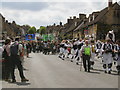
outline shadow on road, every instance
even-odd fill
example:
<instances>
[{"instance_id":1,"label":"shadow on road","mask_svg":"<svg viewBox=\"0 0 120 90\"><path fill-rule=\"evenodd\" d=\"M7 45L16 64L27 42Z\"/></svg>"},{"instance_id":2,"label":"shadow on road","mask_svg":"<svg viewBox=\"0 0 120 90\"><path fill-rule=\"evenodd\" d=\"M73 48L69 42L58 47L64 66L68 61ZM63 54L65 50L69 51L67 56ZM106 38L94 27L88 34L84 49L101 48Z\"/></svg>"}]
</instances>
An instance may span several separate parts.
<instances>
[{"instance_id":1,"label":"shadow on road","mask_svg":"<svg viewBox=\"0 0 120 90\"><path fill-rule=\"evenodd\" d=\"M9 82L9 84L15 84L19 86L26 86L31 84L32 83L21 82L17 82L13 83Z\"/></svg>"},{"instance_id":2,"label":"shadow on road","mask_svg":"<svg viewBox=\"0 0 120 90\"><path fill-rule=\"evenodd\" d=\"M24 71L29 71L29 69L23 68Z\"/></svg>"},{"instance_id":3,"label":"shadow on road","mask_svg":"<svg viewBox=\"0 0 120 90\"><path fill-rule=\"evenodd\" d=\"M112 72L111 75L118 75L116 70L112 70L113 74ZM92 70L97 71L104 72L104 70L98 69L94 69Z\"/></svg>"},{"instance_id":4,"label":"shadow on road","mask_svg":"<svg viewBox=\"0 0 120 90\"><path fill-rule=\"evenodd\" d=\"M87 73L99 74L101 73L99 72L95 72L91 71Z\"/></svg>"},{"instance_id":5,"label":"shadow on road","mask_svg":"<svg viewBox=\"0 0 120 90\"><path fill-rule=\"evenodd\" d=\"M117 73L111 73L111 75L118 75L119 76Z\"/></svg>"},{"instance_id":6,"label":"shadow on road","mask_svg":"<svg viewBox=\"0 0 120 90\"><path fill-rule=\"evenodd\" d=\"M104 72L104 70L98 69L92 69L95 71L99 71Z\"/></svg>"},{"instance_id":7,"label":"shadow on road","mask_svg":"<svg viewBox=\"0 0 120 90\"><path fill-rule=\"evenodd\" d=\"M33 58L31 57L26 57L29 58Z\"/></svg>"},{"instance_id":8,"label":"shadow on road","mask_svg":"<svg viewBox=\"0 0 120 90\"><path fill-rule=\"evenodd\" d=\"M14 84L20 85L18 86L23 86L30 85L32 83L21 82L17 82Z\"/></svg>"}]
</instances>

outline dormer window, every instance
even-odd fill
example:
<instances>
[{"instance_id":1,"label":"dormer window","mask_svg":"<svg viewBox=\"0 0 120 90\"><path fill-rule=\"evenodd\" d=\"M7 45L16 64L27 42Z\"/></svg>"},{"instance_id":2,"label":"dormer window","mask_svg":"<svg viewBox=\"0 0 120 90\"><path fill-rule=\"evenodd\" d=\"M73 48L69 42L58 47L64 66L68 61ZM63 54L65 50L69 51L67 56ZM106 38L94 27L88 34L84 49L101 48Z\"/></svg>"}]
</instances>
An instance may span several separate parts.
<instances>
[{"instance_id":1,"label":"dormer window","mask_svg":"<svg viewBox=\"0 0 120 90\"><path fill-rule=\"evenodd\" d=\"M114 11L114 16L118 18L120 17L120 15L118 11Z\"/></svg>"},{"instance_id":2,"label":"dormer window","mask_svg":"<svg viewBox=\"0 0 120 90\"><path fill-rule=\"evenodd\" d=\"M89 18L89 22L93 21L94 19L94 15L90 17Z\"/></svg>"},{"instance_id":3,"label":"dormer window","mask_svg":"<svg viewBox=\"0 0 120 90\"><path fill-rule=\"evenodd\" d=\"M77 22L75 22L75 26L77 26Z\"/></svg>"},{"instance_id":4,"label":"dormer window","mask_svg":"<svg viewBox=\"0 0 120 90\"><path fill-rule=\"evenodd\" d=\"M89 16L89 18L89 23L91 20Z\"/></svg>"},{"instance_id":5,"label":"dormer window","mask_svg":"<svg viewBox=\"0 0 120 90\"><path fill-rule=\"evenodd\" d=\"M91 22L93 19L93 17L91 17L90 20Z\"/></svg>"},{"instance_id":6,"label":"dormer window","mask_svg":"<svg viewBox=\"0 0 120 90\"><path fill-rule=\"evenodd\" d=\"M95 15L93 15L93 22L95 18Z\"/></svg>"}]
</instances>

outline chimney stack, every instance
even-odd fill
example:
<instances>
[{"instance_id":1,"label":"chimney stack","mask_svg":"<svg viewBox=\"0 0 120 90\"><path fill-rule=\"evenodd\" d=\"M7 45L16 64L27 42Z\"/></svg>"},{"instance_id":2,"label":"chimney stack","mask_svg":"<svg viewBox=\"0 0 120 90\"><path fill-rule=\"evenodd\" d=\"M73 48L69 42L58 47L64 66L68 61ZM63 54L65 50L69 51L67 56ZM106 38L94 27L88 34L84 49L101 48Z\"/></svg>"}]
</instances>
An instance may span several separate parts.
<instances>
[{"instance_id":1,"label":"chimney stack","mask_svg":"<svg viewBox=\"0 0 120 90\"><path fill-rule=\"evenodd\" d=\"M76 19L76 16L73 16L73 19Z\"/></svg>"},{"instance_id":2,"label":"chimney stack","mask_svg":"<svg viewBox=\"0 0 120 90\"><path fill-rule=\"evenodd\" d=\"M86 18L86 14L79 14L79 19L83 19Z\"/></svg>"},{"instance_id":3,"label":"chimney stack","mask_svg":"<svg viewBox=\"0 0 120 90\"><path fill-rule=\"evenodd\" d=\"M60 22L60 26L62 26L62 22Z\"/></svg>"},{"instance_id":4,"label":"chimney stack","mask_svg":"<svg viewBox=\"0 0 120 90\"><path fill-rule=\"evenodd\" d=\"M112 0L108 0L108 7L111 7L112 5Z\"/></svg>"}]
</instances>

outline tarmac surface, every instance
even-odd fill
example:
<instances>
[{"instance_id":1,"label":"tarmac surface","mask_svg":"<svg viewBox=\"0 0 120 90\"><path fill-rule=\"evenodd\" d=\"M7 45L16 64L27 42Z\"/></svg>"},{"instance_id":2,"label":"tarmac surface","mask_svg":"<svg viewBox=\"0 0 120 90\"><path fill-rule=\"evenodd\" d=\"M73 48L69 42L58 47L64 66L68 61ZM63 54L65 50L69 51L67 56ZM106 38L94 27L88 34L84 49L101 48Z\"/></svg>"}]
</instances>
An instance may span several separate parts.
<instances>
[{"instance_id":1,"label":"tarmac surface","mask_svg":"<svg viewBox=\"0 0 120 90\"><path fill-rule=\"evenodd\" d=\"M15 72L17 82L15 83L9 83L4 81L0 81L2 82L2 88L118 88L118 76L115 67L115 65L113 65L113 70L112 74L105 74L102 67L101 60L99 60L95 61L94 70L90 70L92 71L89 73L84 71L83 66L81 72L80 70L80 65L76 65L76 62L70 62L70 60L68 59L64 60L64 61L57 57L59 56L55 55L45 55L38 53L31 53L30 56L30 58L25 58L24 63L24 68L26 68L26 70L24 70L25 75L28 80L29 78L29 82L21 82L21 81L18 70L17 68Z\"/></svg>"}]
</instances>

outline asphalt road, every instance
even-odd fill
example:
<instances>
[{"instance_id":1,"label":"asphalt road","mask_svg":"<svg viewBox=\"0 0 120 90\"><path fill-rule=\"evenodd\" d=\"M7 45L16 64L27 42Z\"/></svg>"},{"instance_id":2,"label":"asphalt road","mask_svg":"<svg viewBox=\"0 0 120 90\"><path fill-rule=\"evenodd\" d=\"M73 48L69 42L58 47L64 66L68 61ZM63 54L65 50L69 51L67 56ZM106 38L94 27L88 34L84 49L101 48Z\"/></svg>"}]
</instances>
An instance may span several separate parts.
<instances>
[{"instance_id":1,"label":"asphalt road","mask_svg":"<svg viewBox=\"0 0 120 90\"><path fill-rule=\"evenodd\" d=\"M91 73L85 72L84 72L83 67L81 72L80 70L80 66L75 64L75 62L70 62L69 58L64 61L58 58L57 55L45 55L38 53L31 53L30 56L32 58L25 58L24 66L27 70L24 71L26 78L28 78L30 81L26 83L21 83L20 80L19 74L17 68L16 71L16 76L17 82L15 83L10 83L3 81L2 82L2 87L5 88L118 88L118 75L116 75L115 68L115 66L113 66L114 73L113 71L112 74L105 74L103 71L101 61L95 61L95 64L94 69L96 70L91 70Z\"/></svg>"}]
</instances>

